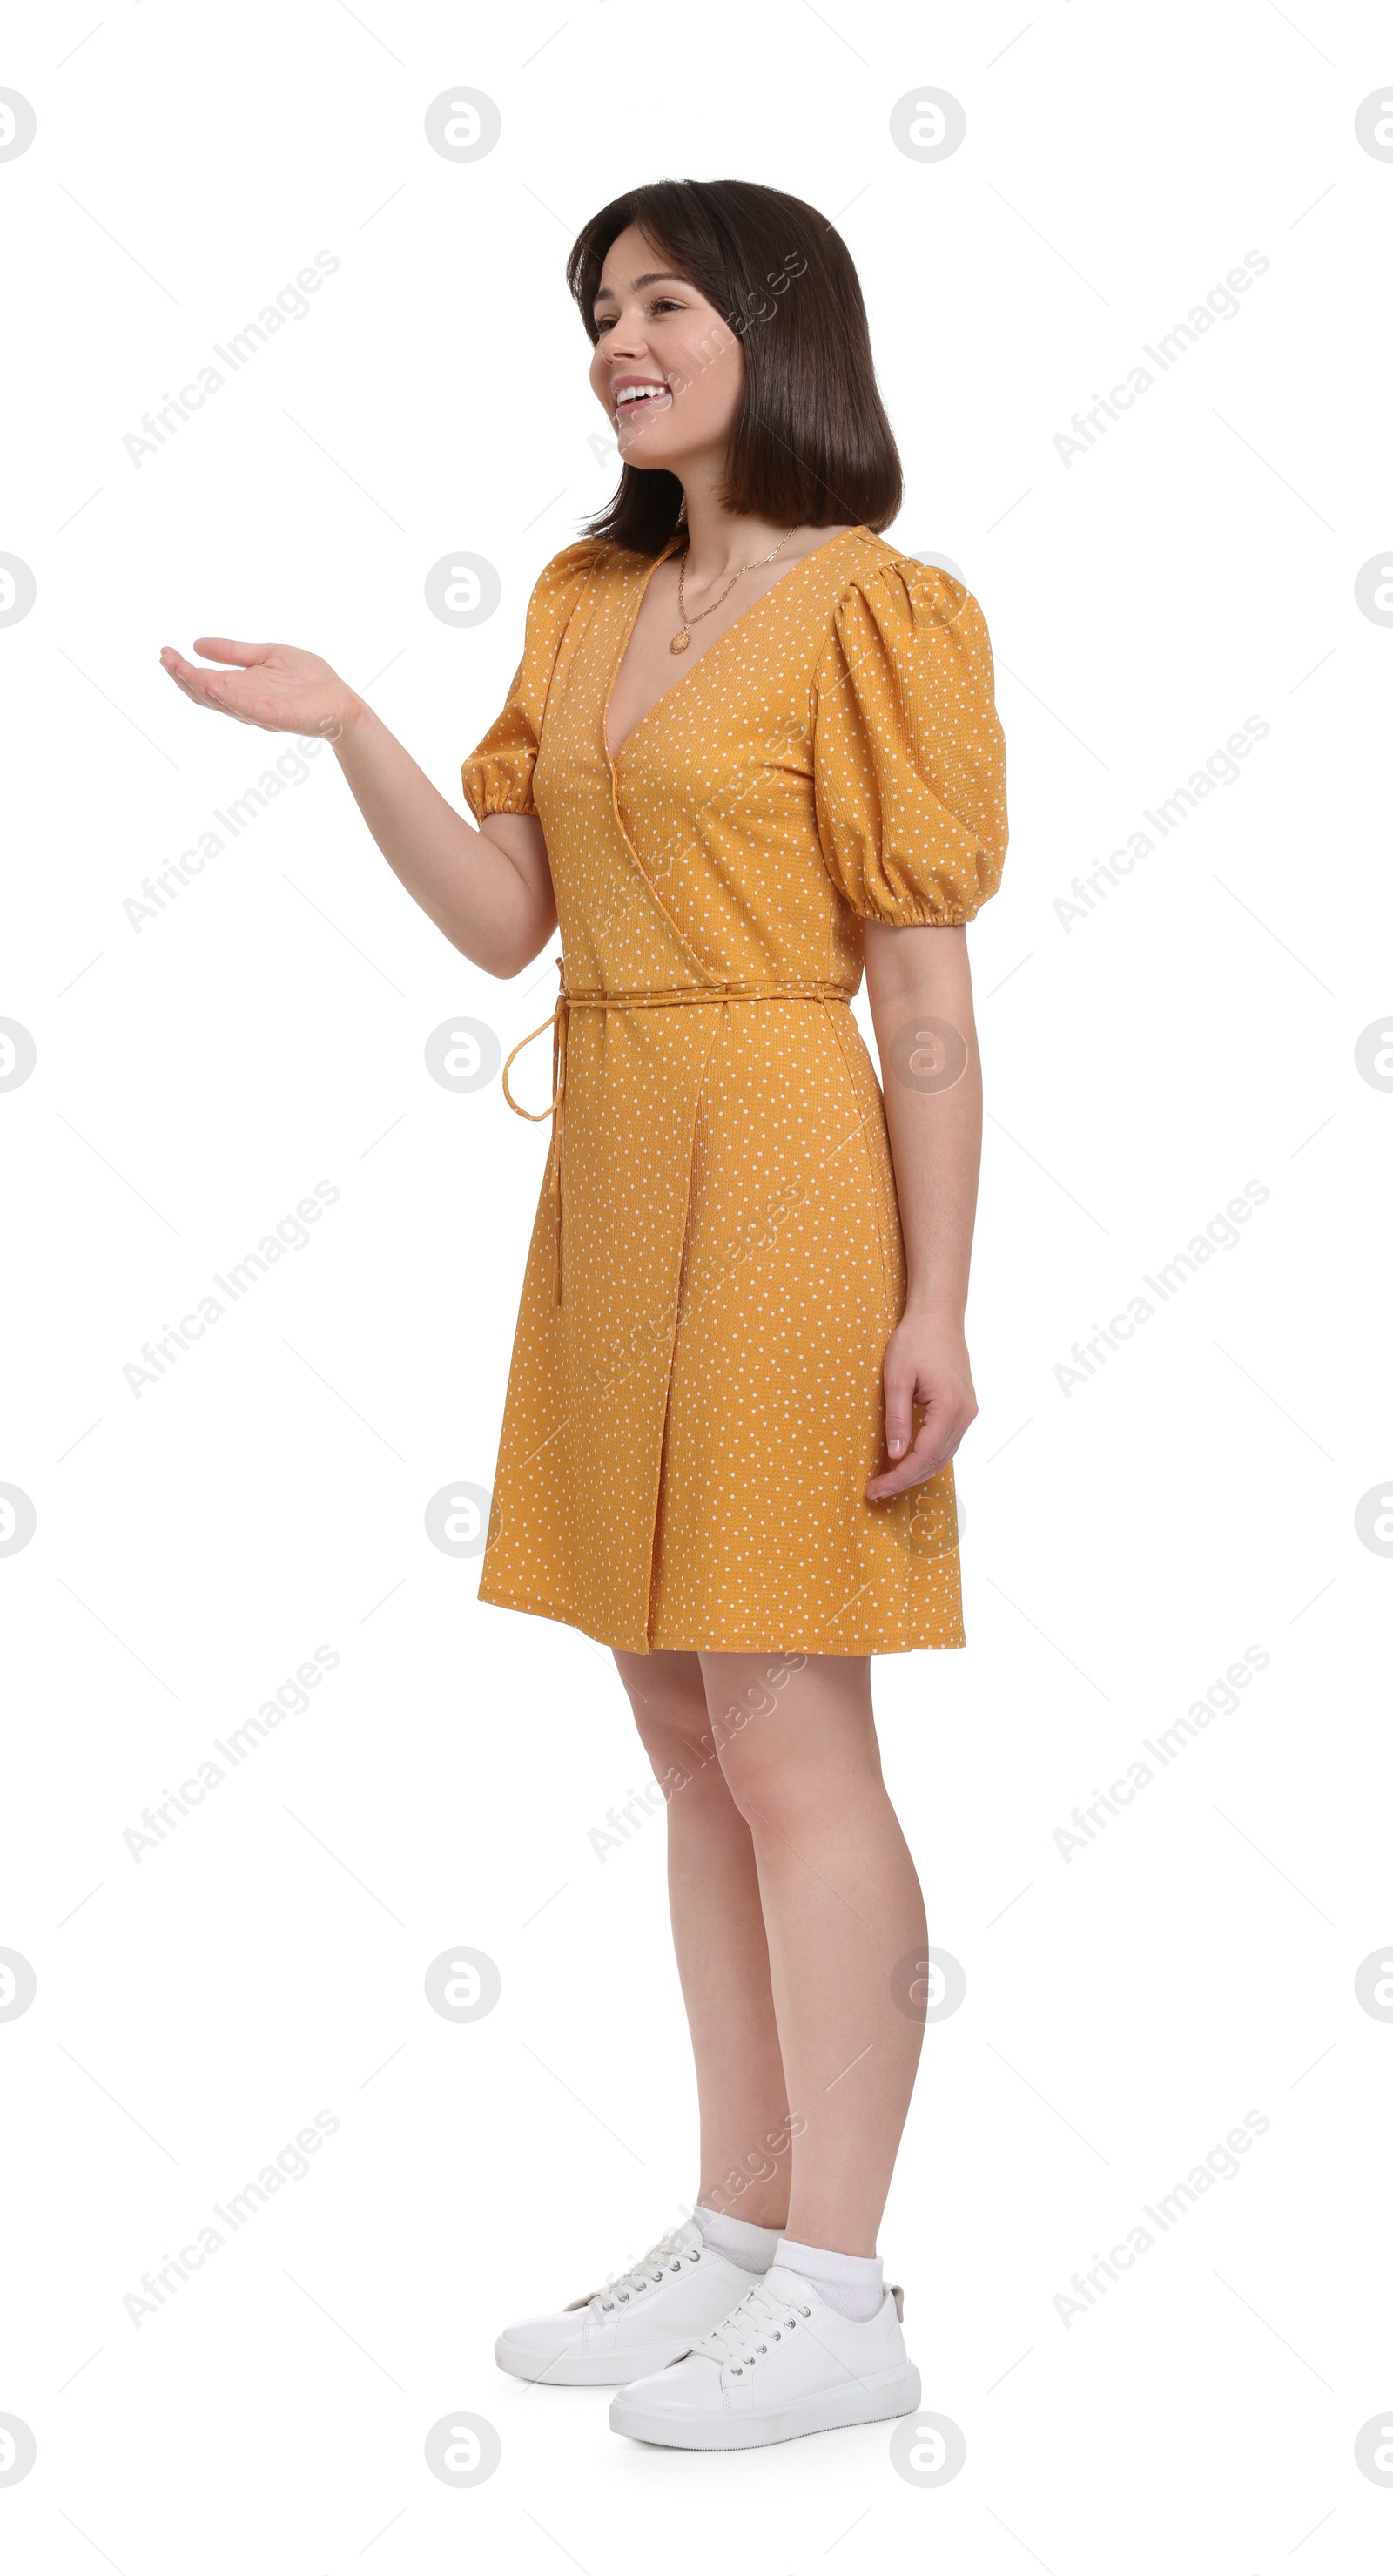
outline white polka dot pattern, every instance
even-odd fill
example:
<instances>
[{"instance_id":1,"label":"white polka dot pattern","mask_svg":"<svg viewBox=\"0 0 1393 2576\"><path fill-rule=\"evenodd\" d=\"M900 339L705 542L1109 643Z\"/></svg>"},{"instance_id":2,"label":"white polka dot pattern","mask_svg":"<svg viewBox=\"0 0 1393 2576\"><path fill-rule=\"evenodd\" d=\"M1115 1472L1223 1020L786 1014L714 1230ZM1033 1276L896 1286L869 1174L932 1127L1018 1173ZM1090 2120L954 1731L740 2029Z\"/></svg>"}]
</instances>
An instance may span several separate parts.
<instances>
[{"instance_id":1,"label":"white polka dot pattern","mask_svg":"<svg viewBox=\"0 0 1393 2576\"><path fill-rule=\"evenodd\" d=\"M557 1300L554 1136L533 1231L508 1388L480 1600L560 1619L619 1649L879 1653L963 1643L952 1468L891 1501L868 1505L862 1488L884 1459L880 1361L904 1300L904 1255L883 1105L873 1066L845 1000L784 997L571 1012L567 1034L561 1296ZM578 994L812 979L854 994L862 976L860 921L966 922L999 884L1006 843L1005 766L986 623L964 585L857 529L814 550L709 647L608 758L604 711L652 564L594 541L571 547L549 564L532 595L522 661L503 713L462 770L471 810L537 813L551 859L568 989Z\"/></svg>"}]
</instances>

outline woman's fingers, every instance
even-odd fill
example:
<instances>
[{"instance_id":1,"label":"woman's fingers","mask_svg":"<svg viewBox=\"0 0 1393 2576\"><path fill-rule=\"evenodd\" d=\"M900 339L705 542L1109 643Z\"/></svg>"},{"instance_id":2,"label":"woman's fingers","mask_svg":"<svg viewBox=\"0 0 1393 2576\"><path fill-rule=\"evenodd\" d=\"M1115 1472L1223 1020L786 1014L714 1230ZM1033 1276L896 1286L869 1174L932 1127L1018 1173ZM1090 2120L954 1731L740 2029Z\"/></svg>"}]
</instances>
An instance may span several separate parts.
<instances>
[{"instance_id":1,"label":"woman's fingers","mask_svg":"<svg viewBox=\"0 0 1393 2576\"><path fill-rule=\"evenodd\" d=\"M249 667L268 659L275 649L271 642L248 643L224 637L200 637L194 639L193 650L207 660Z\"/></svg>"},{"instance_id":2,"label":"woman's fingers","mask_svg":"<svg viewBox=\"0 0 1393 2576\"><path fill-rule=\"evenodd\" d=\"M866 1497L871 1500L886 1499L923 1481L940 1470L957 1449L958 1441L941 1422L926 1417L910 1450L889 1470L875 1475L867 1482Z\"/></svg>"},{"instance_id":3,"label":"woman's fingers","mask_svg":"<svg viewBox=\"0 0 1393 2576\"><path fill-rule=\"evenodd\" d=\"M168 644L160 651L161 666L193 702L263 731L310 733L337 740L352 696L328 663L297 648L275 643L253 643L227 637L204 636L196 639L194 651L221 660L195 663Z\"/></svg>"},{"instance_id":4,"label":"woman's fingers","mask_svg":"<svg viewBox=\"0 0 1393 2576\"><path fill-rule=\"evenodd\" d=\"M161 651L160 658L163 665L182 685L202 685L215 678L223 675L190 662L173 647L165 646Z\"/></svg>"},{"instance_id":5,"label":"woman's fingers","mask_svg":"<svg viewBox=\"0 0 1393 2576\"><path fill-rule=\"evenodd\" d=\"M867 1501L891 1498L939 1473L955 1454L977 1411L966 1350L959 1333L944 1326L905 1318L890 1337L882 1363L885 1446L891 1464L871 1477L865 1488ZM911 1439L915 1403L921 1407L919 1430Z\"/></svg>"},{"instance_id":6,"label":"woman's fingers","mask_svg":"<svg viewBox=\"0 0 1393 2576\"><path fill-rule=\"evenodd\" d=\"M189 663L172 648L166 647L159 657L168 674L193 702L204 707L248 721L236 704L235 693L242 684L239 674L207 671Z\"/></svg>"},{"instance_id":7,"label":"woman's fingers","mask_svg":"<svg viewBox=\"0 0 1393 2576\"><path fill-rule=\"evenodd\" d=\"M891 1460L899 1460L909 1445L912 1428L912 1402L916 1389L914 1377L901 1375L898 1371L887 1369L884 1378L884 1416L886 1444Z\"/></svg>"},{"instance_id":8,"label":"woman's fingers","mask_svg":"<svg viewBox=\"0 0 1393 2576\"><path fill-rule=\"evenodd\" d=\"M955 1453L967 1426L960 1418L951 1383L937 1385L930 1379L911 1378L892 1368L885 1377L885 1412L886 1444L892 1459L890 1468L871 1477L866 1488L867 1500L886 1499L938 1472ZM923 1417L913 1442L896 1457L894 1442L908 1443L915 1397L923 1405Z\"/></svg>"},{"instance_id":9,"label":"woman's fingers","mask_svg":"<svg viewBox=\"0 0 1393 2576\"><path fill-rule=\"evenodd\" d=\"M160 657L162 666L184 694L196 703L208 705L215 702L209 697L207 684L212 675L201 672L178 656L172 648L164 648Z\"/></svg>"}]
</instances>

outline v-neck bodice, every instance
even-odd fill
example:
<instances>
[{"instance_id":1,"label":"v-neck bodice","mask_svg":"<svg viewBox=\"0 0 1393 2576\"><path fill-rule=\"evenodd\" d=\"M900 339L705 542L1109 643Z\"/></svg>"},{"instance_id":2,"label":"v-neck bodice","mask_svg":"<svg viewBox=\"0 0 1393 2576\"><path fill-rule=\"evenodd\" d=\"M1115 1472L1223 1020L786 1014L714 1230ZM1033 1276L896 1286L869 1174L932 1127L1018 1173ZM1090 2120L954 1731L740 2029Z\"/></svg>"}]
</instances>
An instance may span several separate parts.
<instances>
[{"instance_id":1,"label":"v-neck bodice","mask_svg":"<svg viewBox=\"0 0 1393 2576\"><path fill-rule=\"evenodd\" d=\"M681 539L675 536L654 560L640 583L605 702L603 722L606 747L612 763L617 764L635 733L675 696L711 654L741 631L776 590L800 572L826 549L818 545L788 565L780 575L709 641L687 647L693 658L683 660L682 668L630 726L617 747L611 742L610 709L654 574L681 549ZM828 547L841 543L840 537L824 541ZM849 533L869 535L869 530L857 529Z\"/></svg>"},{"instance_id":2,"label":"v-neck bodice","mask_svg":"<svg viewBox=\"0 0 1393 2576\"><path fill-rule=\"evenodd\" d=\"M995 881L1002 833L999 729L991 703L990 647L976 602L953 577L903 556L862 527L815 548L736 619L609 752L605 715L655 562L591 542L558 557L534 595L526 653L507 708L464 771L473 810L535 811L545 829L569 987L578 991L810 975L858 987L862 967L858 914L906 923L967 920Z\"/></svg>"}]
</instances>

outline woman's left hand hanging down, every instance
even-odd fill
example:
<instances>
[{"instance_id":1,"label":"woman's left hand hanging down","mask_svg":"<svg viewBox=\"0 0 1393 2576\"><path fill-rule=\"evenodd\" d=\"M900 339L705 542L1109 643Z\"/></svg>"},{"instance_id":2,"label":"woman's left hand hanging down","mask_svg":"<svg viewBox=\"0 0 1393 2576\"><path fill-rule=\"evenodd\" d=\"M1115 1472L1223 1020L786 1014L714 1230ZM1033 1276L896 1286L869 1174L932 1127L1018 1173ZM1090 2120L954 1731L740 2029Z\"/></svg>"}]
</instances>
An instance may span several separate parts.
<instances>
[{"instance_id":1,"label":"woman's left hand hanging down","mask_svg":"<svg viewBox=\"0 0 1393 2576\"><path fill-rule=\"evenodd\" d=\"M978 1411L963 1328L953 1318L907 1309L887 1344L882 1370L886 1445L893 1467L870 1478L865 1489L867 1500L881 1500L934 1476L954 1455ZM911 1446L912 1408L917 1403L924 1410Z\"/></svg>"},{"instance_id":2,"label":"woman's left hand hanging down","mask_svg":"<svg viewBox=\"0 0 1393 2576\"><path fill-rule=\"evenodd\" d=\"M962 926L902 927L867 921L864 938L866 982L882 1067L885 1107L902 1222L907 1280L905 1309L886 1346L882 1369L888 1468L873 1475L864 1489L867 1501L884 1500L932 1477L952 1458L978 1410L963 1330L981 1140L981 1077L965 931ZM924 1407L919 1429L911 1444L912 1406ZM926 1075L917 1080L912 1069L922 1055Z\"/></svg>"}]
</instances>

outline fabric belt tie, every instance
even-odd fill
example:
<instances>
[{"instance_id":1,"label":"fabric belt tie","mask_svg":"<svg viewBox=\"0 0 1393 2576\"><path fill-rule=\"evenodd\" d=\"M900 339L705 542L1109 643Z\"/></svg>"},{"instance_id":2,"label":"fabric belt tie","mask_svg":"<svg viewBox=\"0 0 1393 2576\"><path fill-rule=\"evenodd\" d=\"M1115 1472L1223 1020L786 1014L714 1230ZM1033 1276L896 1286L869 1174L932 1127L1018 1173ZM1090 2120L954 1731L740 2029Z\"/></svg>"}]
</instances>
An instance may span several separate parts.
<instances>
[{"instance_id":1,"label":"fabric belt tie","mask_svg":"<svg viewBox=\"0 0 1393 2576\"><path fill-rule=\"evenodd\" d=\"M628 1009L793 998L848 1002L852 997L845 985L818 979L779 979L636 991L571 993L566 988L564 958L557 957L560 991L552 1013L512 1049L502 1069L502 1091L512 1111L534 1123L552 1117L554 1142L553 1183L556 1222L554 1271L557 1304L562 1296L562 1150L568 1016L574 1010ZM544 1109L531 1113L515 1100L509 1086L508 1073L517 1056L550 1026L553 1033L553 1098Z\"/></svg>"}]
</instances>

